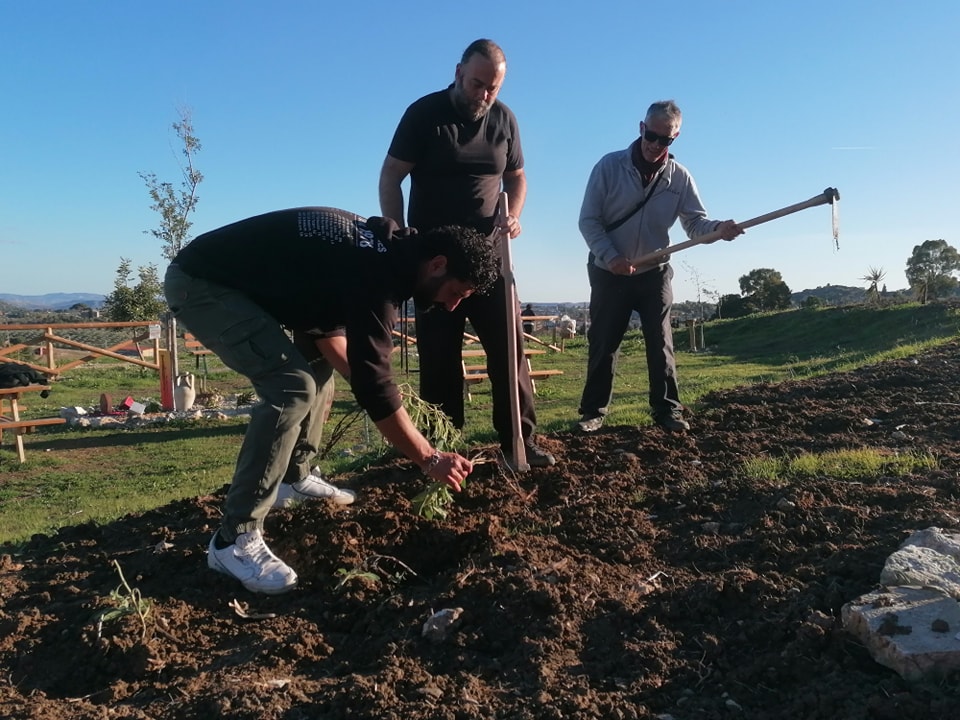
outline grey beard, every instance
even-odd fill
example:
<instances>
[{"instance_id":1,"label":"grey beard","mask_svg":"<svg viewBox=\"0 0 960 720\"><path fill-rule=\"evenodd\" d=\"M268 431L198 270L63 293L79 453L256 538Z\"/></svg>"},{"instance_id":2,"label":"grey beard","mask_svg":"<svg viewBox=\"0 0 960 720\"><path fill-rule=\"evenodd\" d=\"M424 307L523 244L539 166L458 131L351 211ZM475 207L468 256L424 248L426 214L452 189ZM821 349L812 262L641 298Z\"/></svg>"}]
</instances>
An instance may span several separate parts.
<instances>
[{"instance_id":1,"label":"grey beard","mask_svg":"<svg viewBox=\"0 0 960 720\"><path fill-rule=\"evenodd\" d=\"M476 108L467 102L457 92L454 96L454 101L457 111L465 118L471 122L475 122L484 117L490 110L492 104L481 104L479 108Z\"/></svg>"}]
</instances>

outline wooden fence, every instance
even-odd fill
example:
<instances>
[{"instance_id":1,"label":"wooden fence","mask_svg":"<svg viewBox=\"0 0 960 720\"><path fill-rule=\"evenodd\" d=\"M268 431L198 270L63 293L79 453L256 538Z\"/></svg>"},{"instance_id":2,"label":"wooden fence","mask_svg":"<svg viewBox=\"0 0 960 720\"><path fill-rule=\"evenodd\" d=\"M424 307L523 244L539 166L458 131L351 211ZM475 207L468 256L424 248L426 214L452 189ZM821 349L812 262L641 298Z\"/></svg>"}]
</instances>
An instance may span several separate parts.
<instances>
[{"instance_id":1,"label":"wooden fence","mask_svg":"<svg viewBox=\"0 0 960 720\"><path fill-rule=\"evenodd\" d=\"M160 351L164 325L158 320L147 321L33 324L0 324L0 334L18 333L35 333L0 346L0 362L13 361L27 365L38 371L55 377L68 370L100 357L109 357L160 372ZM55 331L72 330L116 330L130 328L132 337L106 347L65 337ZM11 357L25 350L37 352L43 363L15 359ZM65 348L86 353L77 359L76 352L70 352L68 361L64 352L59 353L66 362L58 363L58 351ZM146 341L150 346L150 361L140 344ZM135 355L122 353L123 350L134 351Z\"/></svg>"}]
</instances>

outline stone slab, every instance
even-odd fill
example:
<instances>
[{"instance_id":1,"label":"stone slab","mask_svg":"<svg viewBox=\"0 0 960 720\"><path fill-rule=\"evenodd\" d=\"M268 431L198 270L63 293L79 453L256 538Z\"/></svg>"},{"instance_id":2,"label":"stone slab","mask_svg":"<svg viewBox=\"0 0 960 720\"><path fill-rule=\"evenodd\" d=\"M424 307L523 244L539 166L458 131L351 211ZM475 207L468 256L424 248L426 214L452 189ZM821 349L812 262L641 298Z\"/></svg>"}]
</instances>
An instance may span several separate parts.
<instances>
[{"instance_id":1,"label":"stone slab","mask_svg":"<svg viewBox=\"0 0 960 720\"><path fill-rule=\"evenodd\" d=\"M843 606L841 616L844 628L859 639L877 662L893 670L906 680L936 679L960 668L960 603L937 590L912 587L892 587L887 589L867 594Z\"/></svg>"}]
</instances>

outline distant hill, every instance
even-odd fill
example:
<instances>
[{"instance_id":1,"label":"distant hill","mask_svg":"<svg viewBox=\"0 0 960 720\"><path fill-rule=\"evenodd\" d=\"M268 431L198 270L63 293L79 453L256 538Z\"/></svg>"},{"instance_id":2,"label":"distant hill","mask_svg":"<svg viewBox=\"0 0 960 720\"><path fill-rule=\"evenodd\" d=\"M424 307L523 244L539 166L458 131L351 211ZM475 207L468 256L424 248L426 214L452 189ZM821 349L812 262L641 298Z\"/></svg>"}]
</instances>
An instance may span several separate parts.
<instances>
[{"instance_id":1,"label":"distant hill","mask_svg":"<svg viewBox=\"0 0 960 720\"><path fill-rule=\"evenodd\" d=\"M811 296L819 298L824 305L837 307L861 305L867 302L866 288L853 286L833 285L827 285L791 293L791 303L793 307L800 307L806 299ZM705 302L699 303L691 301L674 302L672 317L682 323L689 319L707 319L713 317L716 309L715 303ZM881 298L886 301L906 301L913 298L913 292L908 289L889 291L884 289L881 293Z\"/></svg>"},{"instance_id":2,"label":"distant hill","mask_svg":"<svg viewBox=\"0 0 960 720\"><path fill-rule=\"evenodd\" d=\"M52 293L43 295L29 296L0 293L0 301L9 305L30 310L62 310L67 309L79 303L95 308L101 307L105 299L105 295L89 293Z\"/></svg>"},{"instance_id":3,"label":"distant hill","mask_svg":"<svg viewBox=\"0 0 960 720\"><path fill-rule=\"evenodd\" d=\"M807 297L816 296L829 305L839 306L863 303L866 299L866 290L862 287L831 285L824 286L792 293L791 300L794 305L800 305Z\"/></svg>"}]
</instances>

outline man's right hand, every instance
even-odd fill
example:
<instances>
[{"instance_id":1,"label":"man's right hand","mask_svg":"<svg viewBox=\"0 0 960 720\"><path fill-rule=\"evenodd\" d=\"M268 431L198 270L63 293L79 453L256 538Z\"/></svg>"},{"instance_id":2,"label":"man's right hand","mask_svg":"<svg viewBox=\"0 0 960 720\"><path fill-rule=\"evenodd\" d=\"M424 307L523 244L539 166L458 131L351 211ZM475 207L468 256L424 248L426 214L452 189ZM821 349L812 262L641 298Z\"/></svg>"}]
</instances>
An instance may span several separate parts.
<instances>
[{"instance_id":1,"label":"man's right hand","mask_svg":"<svg viewBox=\"0 0 960 720\"><path fill-rule=\"evenodd\" d=\"M628 260L622 256L618 256L609 263L609 268L610 272L616 275L630 275L634 273L634 268L629 260Z\"/></svg>"},{"instance_id":2,"label":"man's right hand","mask_svg":"<svg viewBox=\"0 0 960 720\"><path fill-rule=\"evenodd\" d=\"M432 480L444 483L458 493L461 489L461 484L472 470L473 466L469 460L456 453L445 452L439 453L425 464L422 471Z\"/></svg>"},{"instance_id":3,"label":"man's right hand","mask_svg":"<svg viewBox=\"0 0 960 720\"><path fill-rule=\"evenodd\" d=\"M431 480L444 483L459 493L462 483L472 470L473 466L469 460L455 453L437 451L419 431L411 420L405 409L401 406L392 415L374 422L380 431L390 444L405 456L414 461Z\"/></svg>"}]
</instances>

